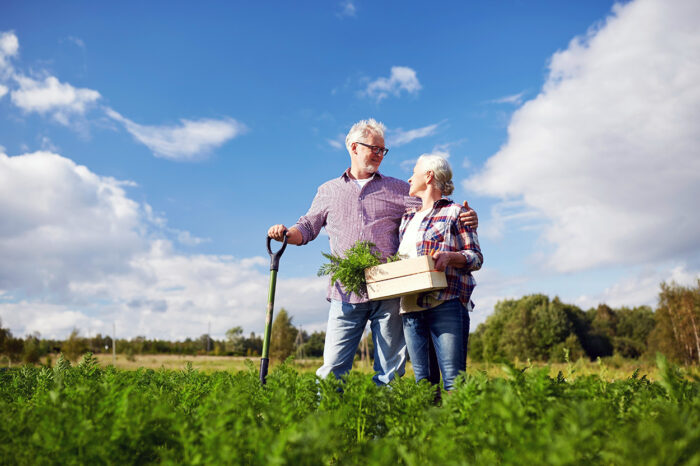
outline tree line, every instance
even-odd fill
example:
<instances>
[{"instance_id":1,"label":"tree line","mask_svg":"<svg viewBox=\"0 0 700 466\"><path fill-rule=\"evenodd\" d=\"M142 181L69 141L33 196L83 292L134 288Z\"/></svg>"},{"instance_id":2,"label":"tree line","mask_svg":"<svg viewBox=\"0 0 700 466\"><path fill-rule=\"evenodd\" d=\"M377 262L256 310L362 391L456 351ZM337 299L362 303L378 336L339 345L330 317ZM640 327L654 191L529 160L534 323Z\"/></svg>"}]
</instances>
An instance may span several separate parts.
<instances>
[{"instance_id":1,"label":"tree line","mask_svg":"<svg viewBox=\"0 0 700 466\"><path fill-rule=\"evenodd\" d=\"M194 339L188 338L183 341L173 341L157 339L149 339L143 336L116 340L116 353L132 358L138 355L166 354L183 355L202 355L259 357L262 353L263 337L252 332L245 336L241 327L235 327L228 330L224 339L215 339L206 334ZM39 333L34 333L23 338L13 336L9 329L3 328L0 320L0 362L35 364L48 355L62 353L70 359L75 361L83 354L89 352L96 354L112 354L113 336L99 334L89 337L81 336L77 328L64 340L42 338ZM318 357L322 356L326 332L317 332L309 333L298 329L293 325L292 318L285 309L281 309L274 320L271 334L270 355L273 359L282 360L292 355L300 357Z\"/></svg>"},{"instance_id":2,"label":"tree line","mask_svg":"<svg viewBox=\"0 0 700 466\"><path fill-rule=\"evenodd\" d=\"M661 352L674 361L687 364L700 363L700 279L695 286L684 287L673 283L662 283L656 310L647 306L614 308L603 304L585 311L574 305L564 303L558 298L550 299L547 295L536 294L498 302L493 313L469 335L469 358L478 361L494 361L518 358L522 360L557 361L614 356L638 358ZM141 337L116 340L116 353L130 358L136 355L149 354L197 355L202 354L259 357L262 351L262 336L251 333L246 336L240 326L227 330L225 339L217 340L205 334L197 338L177 342ZM15 363L36 363L50 353L62 353L74 360L87 351L97 353L112 353L112 337L99 334L92 337L82 337L76 328L66 340L43 339L37 332L24 338L15 337L0 322L0 361ZM270 345L270 357L280 361L291 355L301 358L322 356L326 332L307 333L294 327L291 314L281 308L273 322ZM373 353L371 336L358 349L358 356L363 348L370 357Z\"/></svg>"},{"instance_id":3,"label":"tree line","mask_svg":"<svg viewBox=\"0 0 700 466\"><path fill-rule=\"evenodd\" d=\"M585 311L574 305L561 302L558 298L551 299L541 294L530 295L514 300L504 300L497 303L493 313L470 335L469 356L472 360L493 361L513 358L549 361L575 360L584 357L591 359L616 355L626 358L637 358L651 356L659 352L680 363L691 364L700 362L700 279L695 286L686 287L673 283L661 283L658 305L655 311L648 306L612 308L603 304Z\"/></svg>"}]
</instances>

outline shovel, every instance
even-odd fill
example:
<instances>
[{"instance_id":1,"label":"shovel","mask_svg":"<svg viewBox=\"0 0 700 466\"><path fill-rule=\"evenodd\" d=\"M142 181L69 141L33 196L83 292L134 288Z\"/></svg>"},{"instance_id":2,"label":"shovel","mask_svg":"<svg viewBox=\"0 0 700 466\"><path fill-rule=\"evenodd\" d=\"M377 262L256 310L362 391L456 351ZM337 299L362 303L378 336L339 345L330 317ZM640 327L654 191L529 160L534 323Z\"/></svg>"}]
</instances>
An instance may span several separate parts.
<instances>
[{"instance_id":1,"label":"shovel","mask_svg":"<svg viewBox=\"0 0 700 466\"><path fill-rule=\"evenodd\" d=\"M266 320L259 377L262 385L266 384L266 378L268 370L269 360L269 347L272 325L277 272L279 267L279 261L287 245L286 230L281 248L276 252L273 253L271 249L271 242L272 238L267 237L267 249L271 259L270 270L270 276L268 302L267 309Z\"/></svg>"}]
</instances>

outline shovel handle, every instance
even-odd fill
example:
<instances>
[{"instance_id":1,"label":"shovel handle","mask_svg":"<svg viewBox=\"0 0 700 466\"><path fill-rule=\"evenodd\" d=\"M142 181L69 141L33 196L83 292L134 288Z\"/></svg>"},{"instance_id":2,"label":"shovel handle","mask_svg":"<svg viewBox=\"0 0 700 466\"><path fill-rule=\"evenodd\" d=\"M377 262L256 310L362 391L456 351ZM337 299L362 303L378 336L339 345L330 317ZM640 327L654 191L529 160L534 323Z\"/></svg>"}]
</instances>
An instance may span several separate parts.
<instances>
[{"instance_id":1,"label":"shovel handle","mask_svg":"<svg viewBox=\"0 0 700 466\"><path fill-rule=\"evenodd\" d=\"M278 271L279 265L279 261L287 245L288 238L286 237L287 230L285 230L285 234L283 240L281 248L277 251L273 253L271 249L271 242L272 238L268 236L267 239L267 249L271 259L270 270Z\"/></svg>"}]
</instances>

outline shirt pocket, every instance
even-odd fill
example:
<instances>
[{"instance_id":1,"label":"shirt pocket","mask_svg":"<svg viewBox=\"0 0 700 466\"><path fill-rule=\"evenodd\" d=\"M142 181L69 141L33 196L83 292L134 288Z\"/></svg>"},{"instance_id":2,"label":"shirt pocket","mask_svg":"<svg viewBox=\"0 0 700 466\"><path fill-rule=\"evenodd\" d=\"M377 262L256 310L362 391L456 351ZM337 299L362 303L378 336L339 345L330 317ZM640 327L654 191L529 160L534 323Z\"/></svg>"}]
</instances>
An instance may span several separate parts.
<instances>
[{"instance_id":1,"label":"shirt pocket","mask_svg":"<svg viewBox=\"0 0 700 466\"><path fill-rule=\"evenodd\" d=\"M448 222L442 221L433 222L426 230L424 237L428 241L440 243L444 242L448 235L449 228L450 226Z\"/></svg>"}]
</instances>

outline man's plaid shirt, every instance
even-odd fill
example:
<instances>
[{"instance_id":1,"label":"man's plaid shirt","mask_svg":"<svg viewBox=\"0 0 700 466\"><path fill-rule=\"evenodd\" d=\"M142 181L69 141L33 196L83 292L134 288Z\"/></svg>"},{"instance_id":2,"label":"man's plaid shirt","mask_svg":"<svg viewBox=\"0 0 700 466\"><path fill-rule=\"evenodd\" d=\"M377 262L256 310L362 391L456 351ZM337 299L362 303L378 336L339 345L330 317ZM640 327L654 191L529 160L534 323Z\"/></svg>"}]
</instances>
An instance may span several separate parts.
<instances>
[{"instance_id":1,"label":"man's plaid shirt","mask_svg":"<svg viewBox=\"0 0 700 466\"><path fill-rule=\"evenodd\" d=\"M438 303L452 299L459 298L463 305L469 310L474 309L470 297L477 283L470 272L481 268L483 260L476 231L472 228L464 225L459 219L459 213L466 211L464 207L445 198L435 202L433 208L422 221L418 231L418 241L416 245L418 255L431 255L437 251L460 252L466 259L466 264L463 268L447 267L445 271L447 282L447 288L429 293L419 299L419 304L427 308L433 307L432 303ZM411 209L403 215L399 230L399 242L403 237L407 226L416 213L416 209Z\"/></svg>"}]
</instances>

